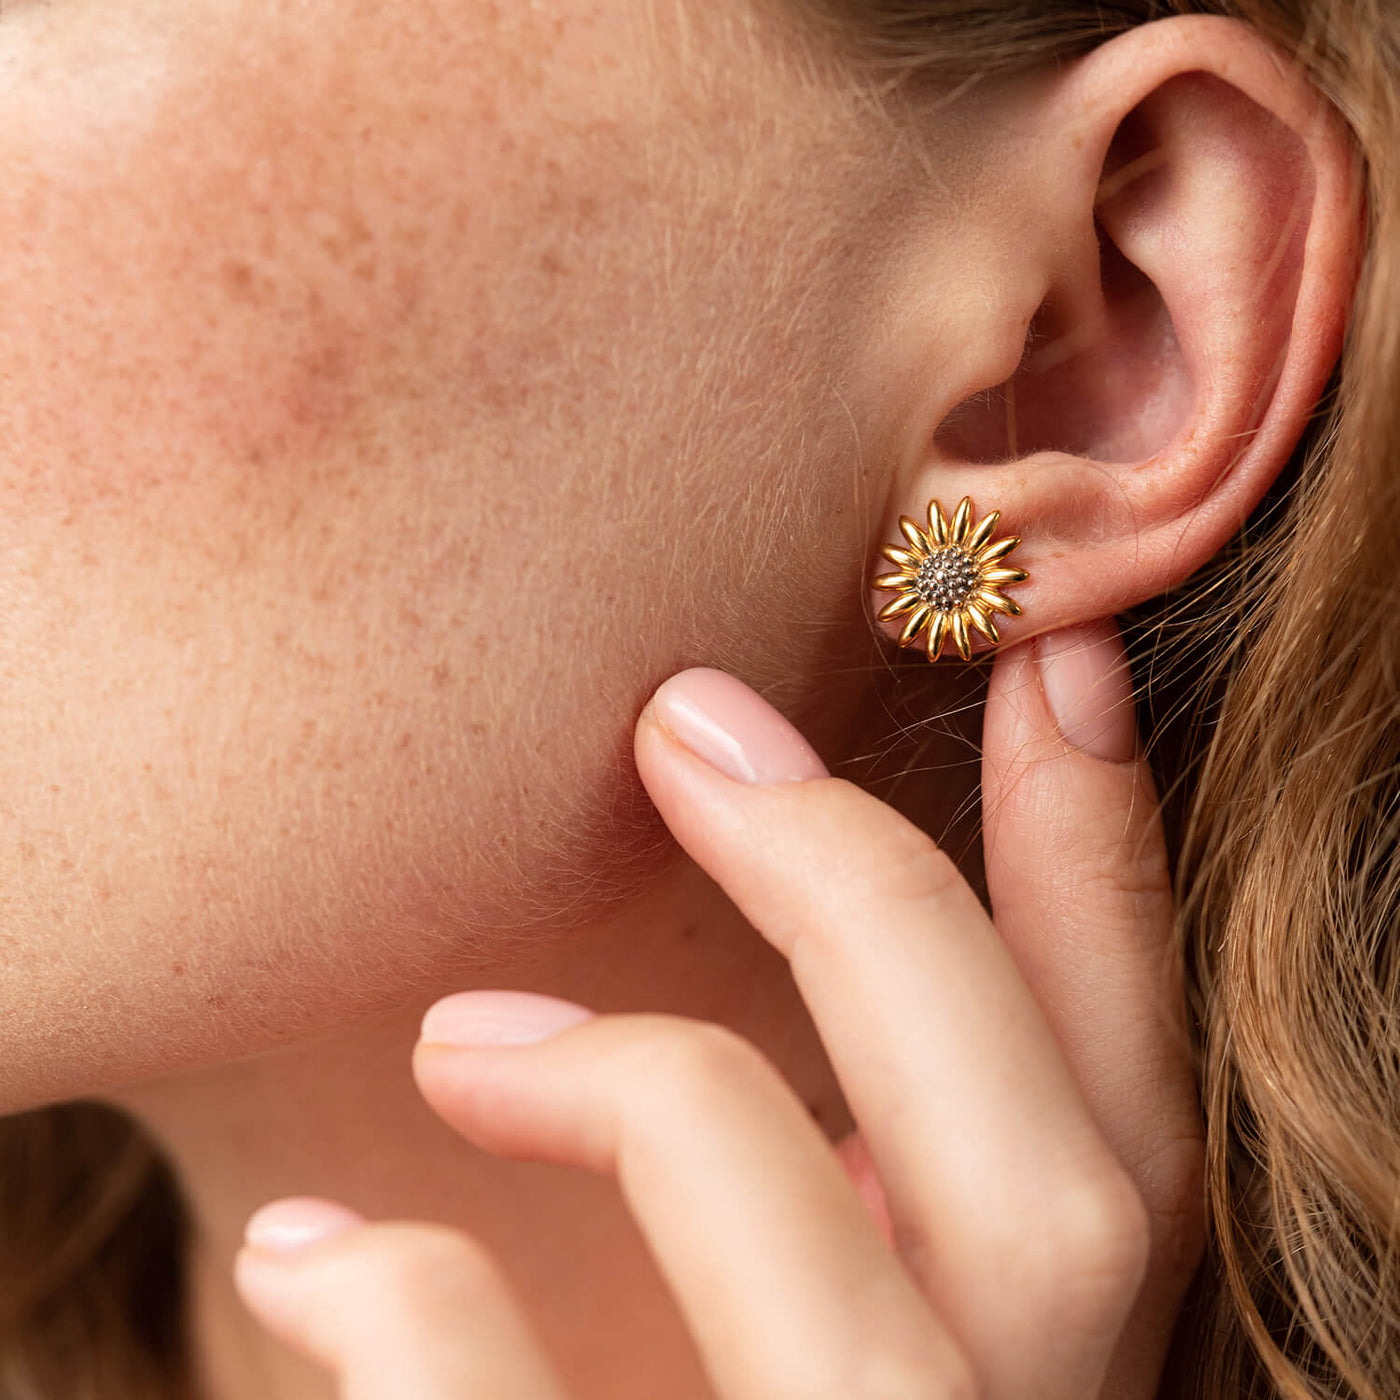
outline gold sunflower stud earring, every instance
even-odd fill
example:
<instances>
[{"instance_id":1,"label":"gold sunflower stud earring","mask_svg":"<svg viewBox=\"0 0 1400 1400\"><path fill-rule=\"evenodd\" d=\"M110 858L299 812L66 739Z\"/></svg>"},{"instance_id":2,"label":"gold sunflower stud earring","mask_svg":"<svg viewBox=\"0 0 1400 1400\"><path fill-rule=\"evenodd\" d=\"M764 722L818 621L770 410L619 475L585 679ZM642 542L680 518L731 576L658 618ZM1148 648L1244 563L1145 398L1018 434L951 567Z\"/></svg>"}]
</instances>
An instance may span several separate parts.
<instances>
[{"instance_id":1,"label":"gold sunflower stud earring","mask_svg":"<svg viewBox=\"0 0 1400 1400\"><path fill-rule=\"evenodd\" d=\"M873 587L899 594L877 614L883 622L908 614L898 639L901 646L914 645L919 633L927 626L926 650L930 661L939 659L946 639L951 636L963 661L972 659L970 626L974 626L993 644L1000 642L992 612L1020 616L1022 608L1001 591L1005 586L1027 580L1026 571L999 565L1020 542L1020 536L1007 536L990 543L1000 512L994 510L973 526L974 507L970 497L963 497L949 522L938 500L929 501L926 529L907 516L900 516L899 526L910 547L884 544L878 552L900 570L874 578Z\"/></svg>"}]
</instances>

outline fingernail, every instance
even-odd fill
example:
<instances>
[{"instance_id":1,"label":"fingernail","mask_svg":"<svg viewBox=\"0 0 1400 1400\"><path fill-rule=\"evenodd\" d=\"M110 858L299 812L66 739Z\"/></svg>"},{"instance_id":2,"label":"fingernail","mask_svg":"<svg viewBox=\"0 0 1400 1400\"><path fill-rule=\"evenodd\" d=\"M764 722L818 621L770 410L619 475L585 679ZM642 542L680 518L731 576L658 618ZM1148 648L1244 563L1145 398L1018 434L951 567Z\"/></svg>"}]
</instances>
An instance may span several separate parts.
<instances>
[{"instance_id":1,"label":"fingernail","mask_svg":"<svg viewBox=\"0 0 1400 1400\"><path fill-rule=\"evenodd\" d=\"M420 1027L420 1042L456 1047L524 1044L540 1041L595 1017L591 1010L566 1000L539 994L501 990L482 990L453 994L434 1003L425 1014Z\"/></svg>"},{"instance_id":2,"label":"fingernail","mask_svg":"<svg viewBox=\"0 0 1400 1400\"><path fill-rule=\"evenodd\" d=\"M1131 676L1117 623L1111 620L1072 627L1036 637L1034 647L1046 700L1066 742L1092 756L1109 761L1124 762L1135 757L1137 736Z\"/></svg>"},{"instance_id":3,"label":"fingernail","mask_svg":"<svg viewBox=\"0 0 1400 1400\"><path fill-rule=\"evenodd\" d=\"M744 782L764 784L794 782L828 776L828 769L802 735L787 719L737 678L713 668L692 668L671 677L658 688L651 700L652 715L685 747L729 777Z\"/></svg>"},{"instance_id":4,"label":"fingernail","mask_svg":"<svg viewBox=\"0 0 1400 1400\"><path fill-rule=\"evenodd\" d=\"M263 1206L250 1217L245 1227L245 1243L251 1246L279 1253L291 1252L330 1237L352 1226L363 1223L364 1217L344 1206L320 1198L295 1197L276 1200Z\"/></svg>"}]
</instances>

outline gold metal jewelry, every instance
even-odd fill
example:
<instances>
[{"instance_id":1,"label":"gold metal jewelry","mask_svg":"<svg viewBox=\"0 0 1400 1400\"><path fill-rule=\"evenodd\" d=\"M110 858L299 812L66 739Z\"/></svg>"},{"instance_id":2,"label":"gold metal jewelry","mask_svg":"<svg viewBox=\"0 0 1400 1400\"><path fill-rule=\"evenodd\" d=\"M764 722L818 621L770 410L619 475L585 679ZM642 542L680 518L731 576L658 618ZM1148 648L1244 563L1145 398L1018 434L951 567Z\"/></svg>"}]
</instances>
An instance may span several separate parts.
<instances>
[{"instance_id":1,"label":"gold metal jewelry","mask_svg":"<svg viewBox=\"0 0 1400 1400\"><path fill-rule=\"evenodd\" d=\"M908 614L898 639L901 646L913 645L920 632L927 626L926 650L930 661L938 659L950 635L963 661L972 659L970 626L974 626L993 644L1000 642L992 612L1018 616L1023 610L1000 590L1030 577L1023 569L1005 567L1001 562L1021 541L1016 535L989 542L1001 512L994 510L973 526L974 508L970 497L963 497L949 521L938 500L929 500L926 529L903 514L898 522L909 547L885 544L878 552L900 570L875 577L873 587L899 594L877 614L883 622Z\"/></svg>"}]
</instances>

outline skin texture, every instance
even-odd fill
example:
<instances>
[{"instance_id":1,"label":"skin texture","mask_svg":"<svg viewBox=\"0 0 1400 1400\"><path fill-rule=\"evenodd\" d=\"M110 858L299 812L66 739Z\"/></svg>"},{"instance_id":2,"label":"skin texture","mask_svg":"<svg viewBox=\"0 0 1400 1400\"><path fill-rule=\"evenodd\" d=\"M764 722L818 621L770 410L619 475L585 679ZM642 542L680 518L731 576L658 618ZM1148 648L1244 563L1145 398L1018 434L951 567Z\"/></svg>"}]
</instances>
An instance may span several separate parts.
<instances>
[{"instance_id":1,"label":"skin texture","mask_svg":"<svg viewBox=\"0 0 1400 1400\"><path fill-rule=\"evenodd\" d=\"M472 1149L421 1102L408 1057L427 1002L469 985L549 990L599 1010L663 1010L725 1022L763 1048L833 1138L853 1119L785 962L697 867L676 858L632 764L631 726L657 683L688 664L722 666L778 702L834 766L873 740L855 722L873 687L867 560L910 504L972 492L1027 538L1012 641L1112 613L1169 585L1222 546L1283 463L1336 355L1355 256L1354 192L1340 129L1247 30L1206 21L1151 26L1051 78L983 85L953 107L875 109L858 82L771 15L745 3L361 4L61 0L6 8L0 27L0 673L0 1108L95 1093L138 1113L176 1157L197 1212L196 1326L211 1397L328 1396L324 1377L267 1338L231 1292L230 1265L246 1216L270 1196L314 1190L367 1213L456 1223L506 1261L582 1396L705 1395L694 1347L611 1183ZM1171 153L1166 172L1121 185L1097 212L1137 274L1101 268L1094 219L1100 180L1150 147ZM1031 426L1011 445L1000 386L1012 379Z\"/></svg>"},{"instance_id":2,"label":"skin texture","mask_svg":"<svg viewBox=\"0 0 1400 1400\"><path fill-rule=\"evenodd\" d=\"M12 1106L90 1086L96 1045L106 1080L306 1036L462 975L538 927L577 924L657 870L660 831L626 758L627 726L658 679L702 655L805 695L862 626L849 584L875 511L837 386L840 314L864 276L849 254L856 205L813 175L818 147L855 164L854 118L768 56L756 19L717 15L712 33L668 6L462 6L96 5L64 3L6 13L0 127L4 406L0 413L5 695L0 758L7 1047L0 1099ZM150 1036L130 1037L130 1019L155 1008Z\"/></svg>"}]
</instances>

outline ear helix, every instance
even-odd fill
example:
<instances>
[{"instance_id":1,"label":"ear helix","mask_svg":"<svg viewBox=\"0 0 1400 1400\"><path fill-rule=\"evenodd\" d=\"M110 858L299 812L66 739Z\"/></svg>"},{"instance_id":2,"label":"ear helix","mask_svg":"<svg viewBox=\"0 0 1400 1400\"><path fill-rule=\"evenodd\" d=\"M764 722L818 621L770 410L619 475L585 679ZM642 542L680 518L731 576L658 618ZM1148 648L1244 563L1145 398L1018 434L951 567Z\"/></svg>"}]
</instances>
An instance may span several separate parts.
<instances>
[{"instance_id":1,"label":"ear helix","mask_svg":"<svg viewBox=\"0 0 1400 1400\"><path fill-rule=\"evenodd\" d=\"M898 640L901 646L915 645L921 632L927 632L923 643L930 661L939 659L946 640L951 637L962 660L971 660L973 626L994 645L1000 641L993 614L1021 615L1021 607L1001 591L1007 586L1025 581L1029 576L1024 570L1004 566L1003 560L1020 542L1018 535L991 540L1000 512L993 510L975 525L972 499L964 496L949 521L937 499L928 501L926 527L903 514L898 522L908 546L883 544L878 553L899 569L874 578L873 588L895 592L897 596L878 612L880 621L905 618Z\"/></svg>"}]
</instances>

